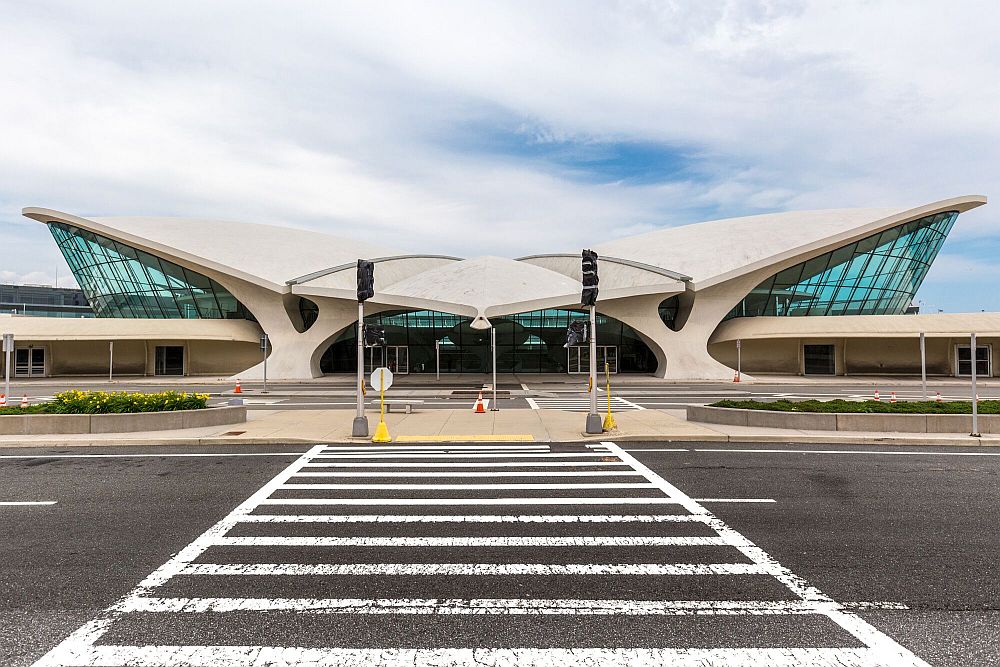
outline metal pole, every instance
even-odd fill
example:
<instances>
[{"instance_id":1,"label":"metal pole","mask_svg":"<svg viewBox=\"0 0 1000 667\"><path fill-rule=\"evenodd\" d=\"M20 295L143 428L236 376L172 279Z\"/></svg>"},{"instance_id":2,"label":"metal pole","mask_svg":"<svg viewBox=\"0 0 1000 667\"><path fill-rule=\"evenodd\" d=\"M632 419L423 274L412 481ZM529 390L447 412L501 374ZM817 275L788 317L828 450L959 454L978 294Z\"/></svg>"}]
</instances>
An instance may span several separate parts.
<instances>
[{"instance_id":1,"label":"metal pole","mask_svg":"<svg viewBox=\"0 0 1000 667\"><path fill-rule=\"evenodd\" d=\"M266 334L264 334L263 339L262 351L263 357L263 388L262 393L268 393L267 386L267 354L268 338Z\"/></svg>"},{"instance_id":2,"label":"metal pole","mask_svg":"<svg viewBox=\"0 0 1000 667\"><path fill-rule=\"evenodd\" d=\"M109 382L113 381L113 349L114 341L109 341Z\"/></svg>"},{"instance_id":3,"label":"metal pole","mask_svg":"<svg viewBox=\"0 0 1000 667\"><path fill-rule=\"evenodd\" d=\"M597 411L596 382L597 364L596 325L596 306L590 306L589 311L590 325L589 338L590 362L589 366L590 380L589 384L590 390L590 404L586 427L586 433L590 434L603 433L603 423Z\"/></svg>"},{"instance_id":4,"label":"metal pole","mask_svg":"<svg viewBox=\"0 0 1000 667\"><path fill-rule=\"evenodd\" d=\"M357 412L353 423L352 432L352 437L368 437L369 433L368 422L364 409L364 396L363 392L364 382L364 343L363 339L364 315L364 303L359 300L358 305L357 344L357 376L356 383L357 405Z\"/></svg>"},{"instance_id":5,"label":"metal pole","mask_svg":"<svg viewBox=\"0 0 1000 667\"><path fill-rule=\"evenodd\" d=\"M926 379L926 358L925 333L921 332L919 335L920 359L921 363L921 372L922 400L927 401L928 397Z\"/></svg>"},{"instance_id":6,"label":"metal pole","mask_svg":"<svg viewBox=\"0 0 1000 667\"><path fill-rule=\"evenodd\" d=\"M435 340L436 358L436 380L439 381L440 379L440 340Z\"/></svg>"},{"instance_id":7,"label":"metal pole","mask_svg":"<svg viewBox=\"0 0 1000 667\"><path fill-rule=\"evenodd\" d=\"M741 378L741 340L738 339L736 343L737 353L737 378Z\"/></svg>"},{"instance_id":8,"label":"metal pole","mask_svg":"<svg viewBox=\"0 0 1000 667\"><path fill-rule=\"evenodd\" d=\"M5 334L4 337L5 365L5 390L4 395L8 397L10 396L10 383L11 361L11 357L13 349L13 335Z\"/></svg>"},{"instance_id":9,"label":"metal pole","mask_svg":"<svg viewBox=\"0 0 1000 667\"><path fill-rule=\"evenodd\" d=\"M491 408L491 411L498 411L499 409L497 405L497 374L496 351L496 330L495 326L491 326L491 339L492 361L493 387L493 400Z\"/></svg>"},{"instance_id":10,"label":"metal pole","mask_svg":"<svg viewBox=\"0 0 1000 667\"><path fill-rule=\"evenodd\" d=\"M976 379L977 375L976 362L976 334L972 333L970 337L971 341L970 346L971 377L972 383L972 431L971 435L974 437L980 437L978 426L978 413L977 396Z\"/></svg>"}]
</instances>

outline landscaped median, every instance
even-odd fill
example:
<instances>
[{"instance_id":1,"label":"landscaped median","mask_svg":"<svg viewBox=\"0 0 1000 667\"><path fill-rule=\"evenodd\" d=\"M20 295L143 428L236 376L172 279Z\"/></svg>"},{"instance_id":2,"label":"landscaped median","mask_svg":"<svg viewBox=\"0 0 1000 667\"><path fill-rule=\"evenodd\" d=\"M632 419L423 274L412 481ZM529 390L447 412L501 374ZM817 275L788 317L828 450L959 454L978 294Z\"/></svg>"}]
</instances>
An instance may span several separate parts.
<instances>
[{"instance_id":1,"label":"landscaped median","mask_svg":"<svg viewBox=\"0 0 1000 667\"><path fill-rule=\"evenodd\" d=\"M171 391L151 394L120 392L88 392L72 390L55 395L50 401L25 407L12 406L0 408L0 435L73 434L133 432L184 429L242 423L246 421L246 410L244 406L207 407L208 395L176 392Z\"/></svg>"},{"instance_id":2,"label":"landscaped median","mask_svg":"<svg viewBox=\"0 0 1000 667\"><path fill-rule=\"evenodd\" d=\"M972 429L972 403L968 401L899 401L894 403L885 401L853 401L839 399L828 401L807 400L801 401L782 400L771 402L748 400L723 400L707 406L687 406L687 417L689 421L740 426L808 430L928 433L970 433ZM1000 401L982 401L977 404L979 433L1000 433Z\"/></svg>"}]
</instances>

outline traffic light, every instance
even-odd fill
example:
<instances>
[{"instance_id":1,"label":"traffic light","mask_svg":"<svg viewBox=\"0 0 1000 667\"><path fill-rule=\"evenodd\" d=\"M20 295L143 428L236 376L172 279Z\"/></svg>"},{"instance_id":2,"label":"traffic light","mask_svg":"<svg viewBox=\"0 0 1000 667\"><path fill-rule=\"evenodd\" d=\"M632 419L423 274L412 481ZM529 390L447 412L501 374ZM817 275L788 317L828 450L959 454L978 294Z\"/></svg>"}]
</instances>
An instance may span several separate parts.
<instances>
[{"instance_id":1,"label":"traffic light","mask_svg":"<svg viewBox=\"0 0 1000 667\"><path fill-rule=\"evenodd\" d=\"M359 259L357 267L357 297L359 302L363 302L374 296L374 263L370 261Z\"/></svg>"},{"instance_id":2,"label":"traffic light","mask_svg":"<svg viewBox=\"0 0 1000 667\"><path fill-rule=\"evenodd\" d=\"M588 325L585 321L576 320L571 322L566 332L566 343L564 347L569 347L582 345L588 341Z\"/></svg>"},{"instance_id":3,"label":"traffic light","mask_svg":"<svg viewBox=\"0 0 1000 667\"><path fill-rule=\"evenodd\" d=\"M383 325L373 324L364 324L364 343L366 347L381 347L386 345L385 328Z\"/></svg>"},{"instance_id":4,"label":"traffic light","mask_svg":"<svg viewBox=\"0 0 1000 667\"><path fill-rule=\"evenodd\" d=\"M581 304L586 307L595 306L597 301L599 280L597 262L598 257L597 253L591 250L583 250L582 255L582 280L583 288L581 298Z\"/></svg>"}]
</instances>

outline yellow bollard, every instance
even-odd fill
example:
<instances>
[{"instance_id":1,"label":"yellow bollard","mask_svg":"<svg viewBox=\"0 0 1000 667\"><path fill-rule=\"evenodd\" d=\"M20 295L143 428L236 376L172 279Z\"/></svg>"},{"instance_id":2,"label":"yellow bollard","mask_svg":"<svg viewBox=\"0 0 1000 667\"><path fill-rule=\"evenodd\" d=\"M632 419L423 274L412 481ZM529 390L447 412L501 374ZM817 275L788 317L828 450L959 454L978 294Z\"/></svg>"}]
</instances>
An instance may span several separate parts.
<instances>
[{"instance_id":1,"label":"yellow bollard","mask_svg":"<svg viewBox=\"0 0 1000 667\"><path fill-rule=\"evenodd\" d=\"M607 413L602 425L603 431L609 431L617 428L617 425L611 411L611 399L610 376L610 368L608 362L605 363L606 379L606 390L608 402L608 406Z\"/></svg>"},{"instance_id":2,"label":"yellow bollard","mask_svg":"<svg viewBox=\"0 0 1000 667\"><path fill-rule=\"evenodd\" d=\"M392 440L384 420L384 376L379 373L380 381L380 419L371 442L378 443L390 443Z\"/></svg>"}]
</instances>

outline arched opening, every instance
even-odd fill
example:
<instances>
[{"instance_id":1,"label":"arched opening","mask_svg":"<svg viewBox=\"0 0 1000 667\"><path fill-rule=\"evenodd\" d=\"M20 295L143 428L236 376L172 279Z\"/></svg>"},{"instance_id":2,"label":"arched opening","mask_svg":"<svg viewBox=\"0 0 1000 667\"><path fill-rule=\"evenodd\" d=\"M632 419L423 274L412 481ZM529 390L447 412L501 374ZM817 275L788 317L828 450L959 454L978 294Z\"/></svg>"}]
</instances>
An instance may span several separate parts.
<instances>
[{"instance_id":1,"label":"arched opening","mask_svg":"<svg viewBox=\"0 0 1000 667\"><path fill-rule=\"evenodd\" d=\"M440 349L441 373L485 373L491 371L490 331L471 329L471 318L441 312L425 311L388 311L365 317L366 323L383 325L386 335L386 350L366 350L366 366L386 363L391 369L394 362L398 371L414 373L435 373L437 366L436 342ZM497 371L511 373L579 373L580 354L566 348L566 330L572 320L587 320L585 311L562 309L547 309L491 318L497 332ZM603 349L599 351L599 361L607 357L615 373L653 373L657 367L656 357L635 330L616 319L597 314L597 342ZM356 370L356 326L350 326L338 336L321 357L320 366L323 373L350 373Z\"/></svg>"}]
</instances>

